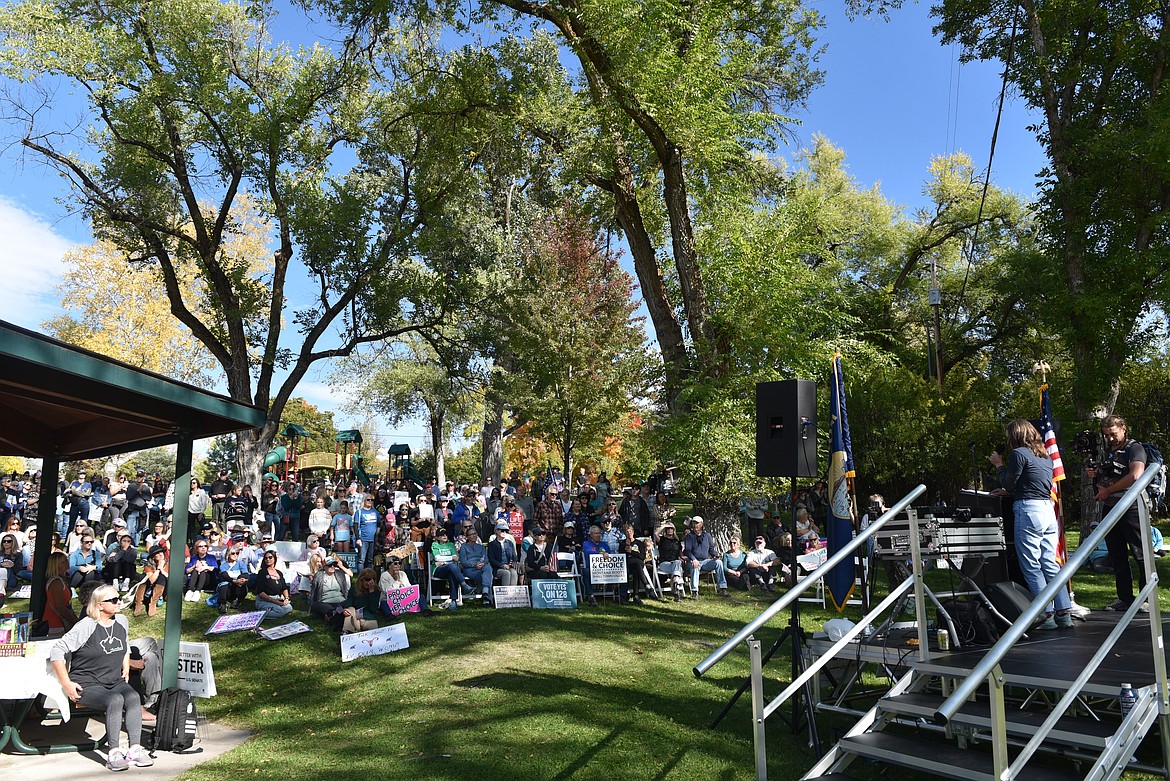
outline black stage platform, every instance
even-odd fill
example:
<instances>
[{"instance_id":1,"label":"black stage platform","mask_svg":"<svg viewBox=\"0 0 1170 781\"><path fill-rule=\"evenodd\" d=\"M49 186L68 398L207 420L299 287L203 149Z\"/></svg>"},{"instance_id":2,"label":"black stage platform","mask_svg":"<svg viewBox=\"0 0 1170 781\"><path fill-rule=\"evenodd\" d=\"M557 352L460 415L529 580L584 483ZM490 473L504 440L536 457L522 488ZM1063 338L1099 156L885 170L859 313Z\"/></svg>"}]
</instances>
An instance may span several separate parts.
<instances>
[{"instance_id":1,"label":"black stage platform","mask_svg":"<svg viewBox=\"0 0 1170 781\"><path fill-rule=\"evenodd\" d=\"M1108 611L1090 613L1084 622L1076 621L1073 628L1053 631L1033 631L1010 650L1002 661L1001 667L1010 684L1060 690L1077 677L1117 624L1122 614ZM1149 617L1140 613L1125 631L1110 653L1102 662L1083 690L1085 694L1116 697L1123 683L1129 683L1136 689L1155 683ZM986 648L955 652L939 652L932 648L930 663L919 663L915 652L905 659L921 671L960 677L978 663L986 653ZM1163 635L1170 627L1170 619L1162 619Z\"/></svg>"}]
</instances>

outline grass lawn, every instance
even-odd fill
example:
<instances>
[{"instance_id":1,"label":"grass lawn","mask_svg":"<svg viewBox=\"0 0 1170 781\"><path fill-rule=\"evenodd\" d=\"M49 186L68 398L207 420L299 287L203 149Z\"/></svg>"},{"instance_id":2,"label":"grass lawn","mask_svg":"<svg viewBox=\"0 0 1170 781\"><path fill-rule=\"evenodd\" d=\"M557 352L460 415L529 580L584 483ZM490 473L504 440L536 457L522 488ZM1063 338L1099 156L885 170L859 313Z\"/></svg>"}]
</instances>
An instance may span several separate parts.
<instances>
[{"instance_id":1,"label":"grass lawn","mask_svg":"<svg viewBox=\"0 0 1170 781\"><path fill-rule=\"evenodd\" d=\"M558 611L495 610L469 605L457 613L407 619L410 649L341 664L337 638L300 608L285 620L300 618L316 628L313 633L271 643L247 632L204 638L217 613L203 604L184 603L184 639L210 642L219 695L197 703L208 718L256 733L244 746L181 775L192 781L222 781L226 778L318 779L335 773L353 779L399 774L410 779L754 779L748 696L716 730L707 726L748 672L746 648L733 654L700 681L690 668L771 602L751 594L719 599L707 583L701 601ZM768 724L769 778L798 779L815 760L803 733L795 736L775 717ZM1096 608L1113 599L1112 575L1081 575L1076 580L1078 602ZM775 695L789 672L781 654L769 668L768 694ZM826 748L850 722L823 716L818 722ZM132 620L132 635L162 634L162 615ZM815 631L831 613L805 608L805 629ZM760 634L766 649L787 622L780 618ZM850 772L865 777L881 771L856 762ZM896 770L885 772L913 779L913 773Z\"/></svg>"}]
</instances>

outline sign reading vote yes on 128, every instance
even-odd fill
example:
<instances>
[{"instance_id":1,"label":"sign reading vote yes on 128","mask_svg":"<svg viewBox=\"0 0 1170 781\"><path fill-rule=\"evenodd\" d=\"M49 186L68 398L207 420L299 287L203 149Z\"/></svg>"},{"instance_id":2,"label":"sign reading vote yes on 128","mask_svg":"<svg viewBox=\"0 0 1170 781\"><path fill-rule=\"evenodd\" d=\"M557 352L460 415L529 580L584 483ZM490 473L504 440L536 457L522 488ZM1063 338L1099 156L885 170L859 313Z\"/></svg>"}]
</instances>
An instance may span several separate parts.
<instances>
[{"instance_id":1,"label":"sign reading vote yes on 128","mask_svg":"<svg viewBox=\"0 0 1170 781\"><path fill-rule=\"evenodd\" d=\"M534 579L532 583L532 604L533 608L554 609L572 609L577 607L576 583L572 580Z\"/></svg>"},{"instance_id":2,"label":"sign reading vote yes on 128","mask_svg":"<svg viewBox=\"0 0 1170 781\"><path fill-rule=\"evenodd\" d=\"M601 554L593 554L589 556L590 576L592 584L623 584L627 583L626 558L624 554L614 554L607 557Z\"/></svg>"}]
</instances>

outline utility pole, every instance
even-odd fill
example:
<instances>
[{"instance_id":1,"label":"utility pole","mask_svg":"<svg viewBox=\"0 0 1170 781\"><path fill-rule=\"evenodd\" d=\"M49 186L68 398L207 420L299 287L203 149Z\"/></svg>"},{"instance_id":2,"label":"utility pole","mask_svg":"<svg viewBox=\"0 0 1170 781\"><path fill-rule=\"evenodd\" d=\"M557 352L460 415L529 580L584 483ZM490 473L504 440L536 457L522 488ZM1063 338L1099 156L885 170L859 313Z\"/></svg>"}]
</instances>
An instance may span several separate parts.
<instances>
[{"instance_id":1,"label":"utility pole","mask_svg":"<svg viewBox=\"0 0 1170 781\"><path fill-rule=\"evenodd\" d=\"M929 291L929 303L934 313L935 349L936 375L940 392L943 387L942 354L941 319L940 315L941 299L941 291L938 286L937 273L937 260L934 259L931 266L932 274L931 287Z\"/></svg>"}]
</instances>

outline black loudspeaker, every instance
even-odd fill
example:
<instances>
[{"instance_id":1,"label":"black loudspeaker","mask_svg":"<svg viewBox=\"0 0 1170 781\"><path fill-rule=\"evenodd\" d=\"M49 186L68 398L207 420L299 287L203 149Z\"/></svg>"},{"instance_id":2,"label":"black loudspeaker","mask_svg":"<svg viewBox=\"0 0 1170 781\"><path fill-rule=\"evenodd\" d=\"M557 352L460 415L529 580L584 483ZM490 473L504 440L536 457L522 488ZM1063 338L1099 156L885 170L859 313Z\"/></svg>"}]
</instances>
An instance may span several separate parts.
<instances>
[{"instance_id":1,"label":"black loudspeaker","mask_svg":"<svg viewBox=\"0 0 1170 781\"><path fill-rule=\"evenodd\" d=\"M816 386L814 382L805 380L788 380L756 384L756 476L803 477L818 477L817 453Z\"/></svg>"}]
</instances>

